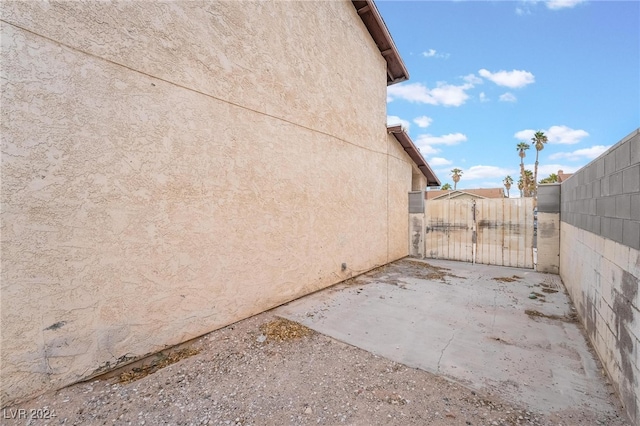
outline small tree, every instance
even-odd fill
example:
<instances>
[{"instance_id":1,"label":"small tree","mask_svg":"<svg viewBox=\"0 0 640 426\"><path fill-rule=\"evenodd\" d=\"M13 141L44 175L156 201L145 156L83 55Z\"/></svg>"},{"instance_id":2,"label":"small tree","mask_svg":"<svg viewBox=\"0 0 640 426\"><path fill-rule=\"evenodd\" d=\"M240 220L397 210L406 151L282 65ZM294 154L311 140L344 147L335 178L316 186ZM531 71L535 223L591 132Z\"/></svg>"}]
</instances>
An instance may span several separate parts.
<instances>
[{"instance_id":1,"label":"small tree","mask_svg":"<svg viewBox=\"0 0 640 426\"><path fill-rule=\"evenodd\" d=\"M509 175L504 178L503 183L507 191L507 198L510 198L510 192L509 194L510 189L514 182L511 176Z\"/></svg>"},{"instance_id":2,"label":"small tree","mask_svg":"<svg viewBox=\"0 0 640 426\"><path fill-rule=\"evenodd\" d=\"M454 190L458 189L457 188L457 184L460 180L461 177L463 173L461 169L457 168L455 168L451 170L452 175L451 175L454 182Z\"/></svg>"},{"instance_id":3,"label":"small tree","mask_svg":"<svg viewBox=\"0 0 640 426\"><path fill-rule=\"evenodd\" d=\"M441 186L441 190L451 190L452 188L450 184L449 183L445 183L445 184Z\"/></svg>"}]
</instances>

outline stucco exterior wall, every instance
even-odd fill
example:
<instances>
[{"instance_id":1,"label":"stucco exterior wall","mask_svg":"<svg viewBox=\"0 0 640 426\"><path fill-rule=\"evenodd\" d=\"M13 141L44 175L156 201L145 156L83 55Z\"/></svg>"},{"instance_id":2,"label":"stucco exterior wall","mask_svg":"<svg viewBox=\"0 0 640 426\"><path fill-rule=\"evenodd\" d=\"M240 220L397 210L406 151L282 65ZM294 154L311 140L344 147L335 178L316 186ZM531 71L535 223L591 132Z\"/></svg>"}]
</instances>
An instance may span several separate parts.
<instances>
[{"instance_id":1,"label":"stucco exterior wall","mask_svg":"<svg viewBox=\"0 0 640 426\"><path fill-rule=\"evenodd\" d=\"M401 257L407 254L407 193L411 187L412 165L394 150L386 134L386 70L384 60L350 2L178 2L66 3L6 2L2 4L2 308L1 405L93 376L126 362L192 338Z\"/></svg>"},{"instance_id":2,"label":"stucco exterior wall","mask_svg":"<svg viewBox=\"0 0 640 426\"><path fill-rule=\"evenodd\" d=\"M389 240L389 261L397 260L410 254L409 248L411 243L409 205L408 192L414 190L424 190L427 184L427 180L393 135L389 133L387 137L388 153L388 169L389 183L388 198L389 208L388 231L390 236Z\"/></svg>"},{"instance_id":3,"label":"stucco exterior wall","mask_svg":"<svg viewBox=\"0 0 640 426\"><path fill-rule=\"evenodd\" d=\"M636 130L564 182L561 187L560 274L592 342L609 375L617 388L622 402L633 423L640 423L640 293L638 289L640 277L640 132Z\"/></svg>"}]
</instances>

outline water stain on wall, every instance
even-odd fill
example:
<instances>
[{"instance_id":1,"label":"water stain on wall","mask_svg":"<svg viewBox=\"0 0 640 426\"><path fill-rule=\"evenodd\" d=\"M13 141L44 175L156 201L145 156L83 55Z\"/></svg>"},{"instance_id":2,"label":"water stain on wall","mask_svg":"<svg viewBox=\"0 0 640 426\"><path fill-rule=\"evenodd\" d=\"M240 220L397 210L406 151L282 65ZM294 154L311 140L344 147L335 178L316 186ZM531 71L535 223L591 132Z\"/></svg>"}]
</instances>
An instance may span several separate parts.
<instances>
[{"instance_id":1,"label":"water stain on wall","mask_svg":"<svg viewBox=\"0 0 640 426\"><path fill-rule=\"evenodd\" d=\"M452 231L468 230L471 228L465 223L450 223L440 219L434 221L430 221L426 229L426 233L433 232L439 232L448 233Z\"/></svg>"},{"instance_id":2,"label":"water stain on wall","mask_svg":"<svg viewBox=\"0 0 640 426\"><path fill-rule=\"evenodd\" d=\"M558 231L556 228L556 224L553 222L540 222L538 226L539 226L540 237L543 238L554 238L558 235Z\"/></svg>"},{"instance_id":3,"label":"water stain on wall","mask_svg":"<svg viewBox=\"0 0 640 426\"><path fill-rule=\"evenodd\" d=\"M481 229L485 228L490 229L503 229L511 234L524 234L526 228L523 224L519 223L510 222L506 222L491 220L487 220L483 219L478 221L478 228ZM531 223L530 229L533 230L533 223Z\"/></svg>"},{"instance_id":4,"label":"water stain on wall","mask_svg":"<svg viewBox=\"0 0 640 426\"><path fill-rule=\"evenodd\" d=\"M634 391L634 386L637 382L633 365L632 360L637 359L637 348L634 348L634 339L629 330L634 321L634 310L632 306L632 302L638 294L639 279L633 275L628 271L623 271L620 291L614 289L613 311L616 313L615 318L617 333L616 345L620 354L620 367L622 372L623 378L620 388L620 394L623 404L628 408L628 412L633 413L637 413L638 409Z\"/></svg>"},{"instance_id":5,"label":"water stain on wall","mask_svg":"<svg viewBox=\"0 0 640 426\"><path fill-rule=\"evenodd\" d=\"M584 321L584 325L586 330L589 334L593 341L595 341L596 335L596 308L594 304L592 299L585 293L583 293L583 302L581 306L581 315Z\"/></svg>"}]
</instances>

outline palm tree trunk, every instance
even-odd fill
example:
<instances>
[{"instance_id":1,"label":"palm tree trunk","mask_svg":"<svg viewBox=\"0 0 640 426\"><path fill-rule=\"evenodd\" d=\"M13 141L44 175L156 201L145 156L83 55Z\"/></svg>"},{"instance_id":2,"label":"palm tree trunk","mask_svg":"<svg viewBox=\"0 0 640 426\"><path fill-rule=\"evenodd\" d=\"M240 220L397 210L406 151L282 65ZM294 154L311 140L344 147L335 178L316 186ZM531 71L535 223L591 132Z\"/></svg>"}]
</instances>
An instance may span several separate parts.
<instances>
[{"instance_id":1,"label":"palm tree trunk","mask_svg":"<svg viewBox=\"0 0 640 426\"><path fill-rule=\"evenodd\" d=\"M537 183L538 167L538 163L539 165L538 158L539 152L540 151L536 150L536 160L534 168L534 197L538 198L537 197Z\"/></svg>"},{"instance_id":2,"label":"palm tree trunk","mask_svg":"<svg viewBox=\"0 0 640 426\"><path fill-rule=\"evenodd\" d=\"M521 199L524 195L524 190L526 187L526 178L524 166L524 158L525 157L521 156L521 177L523 184L523 189L520 190L520 193Z\"/></svg>"}]
</instances>

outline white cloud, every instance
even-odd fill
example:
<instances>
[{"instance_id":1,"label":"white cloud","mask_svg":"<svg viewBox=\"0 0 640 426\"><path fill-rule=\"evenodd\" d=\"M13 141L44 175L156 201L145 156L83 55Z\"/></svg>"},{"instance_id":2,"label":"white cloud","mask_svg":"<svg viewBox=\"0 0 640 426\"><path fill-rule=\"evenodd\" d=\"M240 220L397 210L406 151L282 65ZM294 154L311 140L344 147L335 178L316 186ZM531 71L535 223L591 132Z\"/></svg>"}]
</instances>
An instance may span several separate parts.
<instances>
[{"instance_id":1,"label":"white cloud","mask_svg":"<svg viewBox=\"0 0 640 426\"><path fill-rule=\"evenodd\" d=\"M478 73L483 77L491 81L500 86L503 86L511 88L519 88L535 82L535 78L533 74L527 71L521 70L505 71L503 70L493 73L485 69L481 69Z\"/></svg>"},{"instance_id":2,"label":"white cloud","mask_svg":"<svg viewBox=\"0 0 640 426\"><path fill-rule=\"evenodd\" d=\"M473 85L468 83L460 86L452 85L440 82L435 89L429 89L421 83L397 84L387 88L387 101L389 102L399 98L410 102L434 105L455 106L459 106L465 103L469 96L465 91L473 88Z\"/></svg>"},{"instance_id":3,"label":"white cloud","mask_svg":"<svg viewBox=\"0 0 640 426\"><path fill-rule=\"evenodd\" d=\"M478 166L473 166L467 169L463 169L463 174L462 179L472 180L477 179L502 178L508 175L513 175L515 169L510 169L494 166L476 165Z\"/></svg>"},{"instance_id":4,"label":"white cloud","mask_svg":"<svg viewBox=\"0 0 640 426\"><path fill-rule=\"evenodd\" d=\"M532 7L536 7L538 3L544 3L549 10L559 10L568 8L572 8L582 3L584 3L588 0L542 0L544 1L536 0L520 0L518 5L515 10L515 13L520 16L532 14Z\"/></svg>"},{"instance_id":5,"label":"white cloud","mask_svg":"<svg viewBox=\"0 0 640 426\"><path fill-rule=\"evenodd\" d=\"M437 87L431 90L431 93L437 103L447 106L459 106L465 103L469 96L465 91L473 87L472 85L468 84L458 86L439 83Z\"/></svg>"},{"instance_id":6,"label":"white cloud","mask_svg":"<svg viewBox=\"0 0 640 426\"><path fill-rule=\"evenodd\" d=\"M430 145L425 144L421 144L417 142L415 142L416 145L423 156L428 156L436 154L440 152L441 150Z\"/></svg>"},{"instance_id":7,"label":"white cloud","mask_svg":"<svg viewBox=\"0 0 640 426\"><path fill-rule=\"evenodd\" d=\"M479 94L479 98L480 102L489 102L489 100L484 92L482 92Z\"/></svg>"},{"instance_id":8,"label":"white cloud","mask_svg":"<svg viewBox=\"0 0 640 426\"><path fill-rule=\"evenodd\" d=\"M422 116L414 118L413 122L417 124L419 128L427 128L433 121L433 119L427 116Z\"/></svg>"},{"instance_id":9,"label":"white cloud","mask_svg":"<svg viewBox=\"0 0 640 426\"><path fill-rule=\"evenodd\" d=\"M448 145L446 146L456 145L467 140L467 136L460 133L456 133L454 134L448 134L440 136L435 136L428 134L419 135L415 141L415 143L418 147L423 155L427 156L439 153L441 151L433 145Z\"/></svg>"},{"instance_id":10,"label":"white cloud","mask_svg":"<svg viewBox=\"0 0 640 426\"><path fill-rule=\"evenodd\" d=\"M579 4L584 2L586 0L547 0L546 3L547 8L553 10L557 10L565 8L572 8Z\"/></svg>"},{"instance_id":11,"label":"white cloud","mask_svg":"<svg viewBox=\"0 0 640 426\"><path fill-rule=\"evenodd\" d=\"M552 126L545 132L547 136L550 143L567 144L574 144L580 142L580 140L590 135L589 133L583 130L575 130L563 125L560 126Z\"/></svg>"},{"instance_id":12,"label":"white cloud","mask_svg":"<svg viewBox=\"0 0 640 426\"><path fill-rule=\"evenodd\" d=\"M464 81L465 81L470 84L474 85L483 83L483 80L472 73L462 77Z\"/></svg>"},{"instance_id":13,"label":"white cloud","mask_svg":"<svg viewBox=\"0 0 640 426\"><path fill-rule=\"evenodd\" d=\"M546 130L542 130L548 138L548 142L554 144L575 144L585 137L589 136L589 133L584 130L578 129L576 130L564 125L560 125L558 126L552 126ZM531 129L525 129L514 134L514 137L519 140L530 142L536 131Z\"/></svg>"},{"instance_id":14,"label":"white cloud","mask_svg":"<svg viewBox=\"0 0 640 426\"><path fill-rule=\"evenodd\" d=\"M387 125L392 125L390 126L401 124L405 131L408 131L410 127L410 122L401 118L397 116L387 116Z\"/></svg>"},{"instance_id":15,"label":"white cloud","mask_svg":"<svg viewBox=\"0 0 640 426\"><path fill-rule=\"evenodd\" d=\"M536 130L529 129L525 129L517 132L513 136L520 141L523 141L527 143L530 143L532 138L536 132Z\"/></svg>"},{"instance_id":16,"label":"white cloud","mask_svg":"<svg viewBox=\"0 0 640 426\"><path fill-rule=\"evenodd\" d=\"M499 100L503 102L516 102L517 100L516 96L509 92L503 93L505 94L500 95Z\"/></svg>"},{"instance_id":17,"label":"white cloud","mask_svg":"<svg viewBox=\"0 0 640 426\"><path fill-rule=\"evenodd\" d=\"M422 52L422 56L429 58L434 58L432 57L439 58L448 58L450 55L447 53L439 53L434 49L429 49L429 50Z\"/></svg>"},{"instance_id":18,"label":"white cloud","mask_svg":"<svg viewBox=\"0 0 640 426\"><path fill-rule=\"evenodd\" d=\"M440 136L435 136L428 134L423 134L419 136L416 141L417 144L432 145L437 145L439 144L451 146L452 145L456 145L467 140L467 136L461 133L453 133Z\"/></svg>"},{"instance_id":19,"label":"white cloud","mask_svg":"<svg viewBox=\"0 0 640 426\"><path fill-rule=\"evenodd\" d=\"M427 160L427 161L429 165L435 167L439 166L443 166L452 164L452 162L451 161L441 157L434 157Z\"/></svg>"},{"instance_id":20,"label":"white cloud","mask_svg":"<svg viewBox=\"0 0 640 426\"><path fill-rule=\"evenodd\" d=\"M596 145L589 148L585 148L576 150L572 152L561 152L555 153L549 156L549 160L555 160L565 158L571 160L579 160L586 159L591 160L596 158L610 148L610 146Z\"/></svg>"},{"instance_id":21,"label":"white cloud","mask_svg":"<svg viewBox=\"0 0 640 426\"><path fill-rule=\"evenodd\" d=\"M420 103L435 104L435 103L428 89L420 83L411 83L407 84L398 84L387 87L387 102L391 101L395 99L403 99L411 102Z\"/></svg>"}]
</instances>

